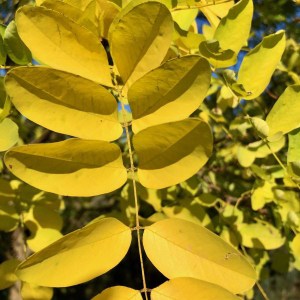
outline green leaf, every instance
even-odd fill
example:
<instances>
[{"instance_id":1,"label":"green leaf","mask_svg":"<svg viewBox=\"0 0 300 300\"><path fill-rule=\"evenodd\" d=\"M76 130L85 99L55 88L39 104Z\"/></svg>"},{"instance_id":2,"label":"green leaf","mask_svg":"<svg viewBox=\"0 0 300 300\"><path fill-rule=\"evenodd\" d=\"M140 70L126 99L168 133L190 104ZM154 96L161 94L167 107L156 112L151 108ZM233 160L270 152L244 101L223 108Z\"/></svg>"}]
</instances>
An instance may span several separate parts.
<instances>
[{"instance_id":1,"label":"green leaf","mask_svg":"<svg viewBox=\"0 0 300 300\"><path fill-rule=\"evenodd\" d=\"M241 293L250 289L256 281L256 274L253 268L239 252L219 237L207 229L203 227L187 221L176 219L167 219L156 223L146 228L143 237L143 243L146 254L150 260L161 273L168 278L185 277L191 277L210 282L225 288L233 293Z\"/></svg>"},{"instance_id":2,"label":"green leaf","mask_svg":"<svg viewBox=\"0 0 300 300\"><path fill-rule=\"evenodd\" d=\"M32 57L30 51L22 41L19 36L16 26L15 21L11 21L7 27L5 31L4 38L4 43L5 49L7 53L11 60L17 64L22 65L26 65L32 62Z\"/></svg>"},{"instance_id":3,"label":"green leaf","mask_svg":"<svg viewBox=\"0 0 300 300\"><path fill-rule=\"evenodd\" d=\"M245 91L250 94L242 98L249 100L253 99L259 96L265 89L269 83L272 75L280 61L282 55L285 48L285 32L281 30L276 33L263 38L263 41L259 44L246 55L243 60L238 74L238 84L242 84Z\"/></svg>"},{"instance_id":4,"label":"green leaf","mask_svg":"<svg viewBox=\"0 0 300 300\"><path fill-rule=\"evenodd\" d=\"M88 139L111 141L120 137L123 131L121 124L118 122L117 109L117 102L110 92L103 87L94 82L76 75L53 69L44 67L22 67L20 68L15 68L8 73L5 80L5 85L8 93L14 105L24 116L37 123L53 131L78 137Z\"/></svg>"},{"instance_id":5,"label":"green leaf","mask_svg":"<svg viewBox=\"0 0 300 300\"><path fill-rule=\"evenodd\" d=\"M31 51L33 56L38 60L51 67L76 74L105 85L111 86L111 80L110 71L105 50L101 43L96 36L86 29L59 13L42 7L24 6L16 12L16 20L19 34L23 41Z\"/></svg>"},{"instance_id":6,"label":"green leaf","mask_svg":"<svg viewBox=\"0 0 300 300\"><path fill-rule=\"evenodd\" d=\"M204 281L193 278L183 277L172 279L155 288L151 292L151 300L181 300L185 299L194 300L214 300L218 299L227 300L236 300L241 299L234 295L227 290L217 285Z\"/></svg>"},{"instance_id":7,"label":"green leaf","mask_svg":"<svg viewBox=\"0 0 300 300\"><path fill-rule=\"evenodd\" d=\"M0 290L5 289L13 285L18 279L19 278L15 275L15 271L16 267L20 264L20 261L16 259L9 259L0 264Z\"/></svg>"},{"instance_id":8,"label":"green leaf","mask_svg":"<svg viewBox=\"0 0 300 300\"><path fill-rule=\"evenodd\" d=\"M3 39L1 33L0 36L0 65L4 65L6 61L7 55L6 50L5 48Z\"/></svg>"},{"instance_id":9,"label":"green leaf","mask_svg":"<svg viewBox=\"0 0 300 300\"><path fill-rule=\"evenodd\" d=\"M216 40L212 40L208 41L204 41L200 43L199 47L199 51L200 55L207 59L211 65L212 64L215 68L223 68L231 66L235 64L237 59L235 53L230 49L225 49L220 48L219 42Z\"/></svg>"},{"instance_id":10,"label":"green leaf","mask_svg":"<svg viewBox=\"0 0 300 300\"><path fill-rule=\"evenodd\" d=\"M265 249L268 250L279 248L283 245L285 241L285 237L282 236L278 229L274 227L270 224L256 223L248 224L244 223L238 225L238 231L241 237L241 241L244 246L251 248Z\"/></svg>"},{"instance_id":11,"label":"green leaf","mask_svg":"<svg viewBox=\"0 0 300 300\"><path fill-rule=\"evenodd\" d=\"M188 117L194 111L198 108L206 95L210 84L210 78L211 74L210 67L206 60L198 56L193 55L171 60L167 62L158 68L148 73L137 81L129 88L128 95L128 99L131 109L133 117L133 121L132 126L135 133L145 128L155 125L173 121L177 121Z\"/></svg>"},{"instance_id":12,"label":"green leaf","mask_svg":"<svg viewBox=\"0 0 300 300\"><path fill-rule=\"evenodd\" d=\"M85 282L105 273L118 264L126 254L129 248L131 241L131 229L116 219L112 218L107 218L88 225L67 235L40 251L31 256L27 259L18 267L17 274L21 280L38 285L54 287L65 287Z\"/></svg>"},{"instance_id":13,"label":"green leaf","mask_svg":"<svg viewBox=\"0 0 300 300\"><path fill-rule=\"evenodd\" d=\"M207 161L212 151L212 136L209 125L198 119L187 119L182 121L168 123L151 127L141 131L133 137L133 144L139 160L138 169L138 177L141 184L148 188L158 189L167 187L178 183L184 181L196 173Z\"/></svg>"},{"instance_id":14,"label":"green leaf","mask_svg":"<svg viewBox=\"0 0 300 300\"><path fill-rule=\"evenodd\" d=\"M253 5L252 0L241 0L230 9L226 17L222 18L216 30L214 35L214 39L218 40L221 48L225 50L226 49L230 49L238 54L241 49L246 43L250 33L252 19L253 13Z\"/></svg>"},{"instance_id":15,"label":"green leaf","mask_svg":"<svg viewBox=\"0 0 300 300\"><path fill-rule=\"evenodd\" d=\"M295 259L295 266L297 270L300 270L300 235L298 232L291 243L291 247L292 253Z\"/></svg>"},{"instance_id":16,"label":"green leaf","mask_svg":"<svg viewBox=\"0 0 300 300\"><path fill-rule=\"evenodd\" d=\"M300 150L299 152L300 146L300 128L296 130L293 130L295 131L289 133L288 138L289 141L287 157L287 161L290 162L300 161ZM296 107L292 108L295 109L295 108Z\"/></svg>"},{"instance_id":17,"label":"green leaf","mask_svg":"<svg viewBox=\"0 0 300 300\"><path fill-rule=\"evenodd\" d=\"M4 120L0 122L0 153L1 151L5 151L7 150L17 143L17 142L19 138L18 131L18 127L11 119L7 118L4 119Z\"/></svg>"},{"instance_id":18,"label":"green leaf","mask_svg":"<svg viewBox=\"0 0 300 300\"><path fill-rule=\"evenodd\" d=\"M237 149L237 157L238 161L242 167L246 168L251 166L253 163L256 157L255 152L250 150L247 148L241 145L239 145Z\"/></svg>"},{"instance_id":19,"label":"green leaf","mask_svg":"<svg viewBox=\"0 0 300 300\"><path fill-rule=\"evenodd\" d=\"M263 120L257 117L252 117L251 119L250 117L250 122L257 132L257 133L262 139L268 137L269 135L269 127L267 123Z\"/></svg>"},{"instance_id":20,"label":"green leaf","mask_svg":"<svg viewBox=\"0 0 300 300\"><path fill-rule=\"evenodd\" d=\"M140 292L137 290L123 286L115 286L106 289L99 294L92 298L91 300L141 300L143 299Z\"/></svg>"},{"instance_id":21,"label":"green leaf","mask_svg":"<svg viewBox=\"0 0 300 300\"><path fill-rule=\"evenodd\" d=\"M168 9L162 4L158 2L153 2L139 3L139 1L134 1L125 7L115 19L112 24L109 31L109 41L111 54L123 81L127 87L151 70L159 66L167 53L172 40L173 27L173 23L171 15Z\"/></svg>"},{"instance_id":22,"label":"green leaf","mask_svg":"<svg viewBox=\"0 0 300 300\"><path fill-rule=\"evenodd\" d=\"M9 170L15 175L24 181L33 186L42 190L63 195L72 196L91 196L111 192L123 185L127 179L127 172L122 163L121 151L117 145L102 141L97 141L74 139L70 139L62 142L43 144L35 144L16 147L7 152L5 156L5 163Z\"/></svg>"},{"instance_id":23,"label":"green leaf","mask_svg":"<svg viewBox=\"0 0 300 300\"><path fill-rule=\"evenodd\" d=\"M299 127L300 127L300 104L299 106L300 98L300 85L292 85L287 87L283 93L277 100L266 119L268 125L270 129L269 135L273 135L280 131L285 134Z\"/></svg>"},{"instance_id":24,"label":"green leaf","mask_svg":"<svg viewBox=\"0 0 300 300\"><path fill-rule=\"evenodd\" d=\"M274 195L272 189L274 186L275 185L267 181L265 181L262 185L254 189L254 190L251 197L251 203L252 209L256 211L264 207L266 203L268 203L274 201Z\"/></svg>"},{"instance_id":25,"label":"green leaf","mask_svg":"<svg viewBox=\"0 0 300 300\"><path fill-rule=\"evenodd\" d=\"M22 299L25 300L51 300L53 296L53 289L51 288L39 286L34 285L26 282L22 282L21 293Z\"/></svg>"}]
</instances>

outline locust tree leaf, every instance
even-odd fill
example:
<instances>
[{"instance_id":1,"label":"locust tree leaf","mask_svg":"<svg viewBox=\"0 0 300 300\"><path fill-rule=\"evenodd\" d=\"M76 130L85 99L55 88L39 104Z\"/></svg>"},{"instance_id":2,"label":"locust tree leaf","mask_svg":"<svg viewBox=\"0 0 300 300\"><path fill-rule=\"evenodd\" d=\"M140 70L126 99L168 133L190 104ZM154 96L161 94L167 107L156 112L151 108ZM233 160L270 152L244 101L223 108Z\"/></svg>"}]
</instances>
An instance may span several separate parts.
<instances>
[{"instance_id":1,"label":"locust tree leaf","mask_svg":"<svg viewBox=\"0 0 300 300\"><path fill-rule=\"evenodd\" d=\"M282 236L279 230L270 224L255 223L249 224L243 223L238 225L238 231L241 238L241 243L245 246L250 248L254 248L270 250L278 248L283 245L285 241L285 237Z\"/></svg>"},{"instance_id":2,"label":"locust tree leaf","mask_svg":"<svg viewBox=\"0 0 300 300\"><path fill-rule=\"evenodd\" d=\"M170 280L155 288L151 292L151 300L181 300L185 299L194 300L202 299L200 300L214 300L218 299L227 300L236 300L241 299L227 290L217 285L208 282L193 278L183 277L178 277Z\"/></svg>"},{"instance_id":3,"label":"locust tree leaf","mask_svg":"<svg viewBox=\"0 0 300 300\"><path fill-rule=\"evenodd\" d=\"M158 189L167 187L178 183L184 181L196 173L207 161L212 151L212 136L210 128L208 124L198 119L187 119L182 121L167 123L150 127L141 131L133 137L133 144L139 160L137 174L141 184L148 188Z\"/></svg>"},{"instance_id":4,"label":"locust tree leaf","mask_svg":"<svg viewBox=\"0 0 300 300\"><path fill-rule=\"evenodd\" d=\"M282 132L284 134L289 132L299 127L300 127L300 85L291 85L286 88L282 95L278 98L266 119L266 121L270 129L269 134L270 136L278 132Z\"/></svg>"},{"instance_id":5,"label":"locust tree leaf","mask_svg":"<svg viewBox=\"0 0 300 300\"><path fill-rule=\"evenodd\" d=\"M117 112L117 102L110 92L95 82L89 80L66 72L44 67L22 67L15 68L8 73L5 80L5 85L8 93L14 105L24 116L37 123L51 130L81 138L88 139L111 141L120 137L123 130L121 125L118 121Z\"/></svg>"},{"instance_id":6,"label":"locust tree leaf","mask_svg":"<svg viewBox=\"0 0 300 300\"><path fill-rule=\"evenodd\" d=\"M26 65L30 63L31 63L32 59L31 53L30 51L23 42L20 38L16 27L15 21L11 21L7 27L4 34L4 43L5 49L7 53L11 60L17 64L22 65Z\"/></svg>"},{"instance_id":7,"label":"locust tree leaf","mask_svg":"<svg viewBox=\"0 0 300 300\"><path fill-rule=\"evenodd\" d=\"M21 293L22 299L25 300L51 300L53 296L53 289L48 287L39 286L25 282L22 282Z\"/></svg>"},{"instance_id":8,"label":"locust tree leaf","mask_svg":"<svg viewBox=\"0 0 300 300\"><path fill-rule=\"evenodd\" d=\"M96 36L88 30L60 13L54 11L43 7L23 6L16 12L16 22L19 34L23 41L31 51L33 56L44 64L57 69L70 72L111 87L111 76L106 53L104 48Z\"/></svg>"},{"instance_id":9,"label":"locust tree leaf","mask_svg":"<svg viewBox=\"0 0 300 300\"><path fill-rule=\"evenodd\" d=\"M167 53L172 40L173 24L171 14L167 8L162 4L158 2L149 2L141 3L134 1L125 7L115 19L112 24L109 31L109 41L111 54L118 70L124 83L127 83L127 87L149 71L159 66Z\"/></svg>"},{"instance_id":10,"label":"locust tree leaf","mask_svg":"<svg viewBox=\"0 0 300 300\"><path fill-rule=\"evenodd\" d=\"M165 276L170 279L178 277L190 277L206 281L220 286L228 290L233 293L242 293L248 290L254 285L256 278L256 274L253 268L243 256L234 248L219 237L204 227L184 220L174 219L167 219L156 223L146 228L143 237L143 243L146 254L155 267Z\"/></svg>"},{"instance_id":11,"label":"locust tree leaf","mask_svg":"<svg viewBox=\"0 0 300 300\"><path fill-rule=\"evenodd\" d=\"M253 17L253 5L252 0L241 0L230 9L226 17L222 18L216 30L214 35L214 39L218 40L221 48L225 50L226 49L230 49L238 54L240 50L246 43L250 33L252 17Z\"/></svg>"},{"instance_id":12,"label":"locust tree leaf","mask_svg":"<svg viewBox=\"0 0 300 300\"><path fill-rule=\"evenodd\" d=\"M106 289L99 294L92 298L91 300L141 300L143 299L141 295L140 291L130 288L123 286L115 286Z\"/></svg>"},{"instance_id":13,"label":"locust tree leaf","mask_svg":"<svg viewBox=\"0 0 300 300\"><path fill-rule=\"evenodd\" d=\"M1 34L0 35L0 65L4 65L6 61L7 55L7 54L4 44L3 38Z\"/></svg>"},{"instance_id":14,"label":"locust tree leaf","mask_svg":"<svg viewBox=\"0 0 300 300\"><path fill-rule=\"evenodd\" d=\"M52 287L65 287L85 282L107 272L119 263L127 253L131 242L131 229L116 219L110 217L105 219L101 219L82 228L68 234L42 250L34 254L27 259L18 267L17 274L20 279L33 284Z\"/></svg>"},{"instance_id":15,"label":"locust tree leaf","mask_svg":"<svg viewBox=\"0 0 300 300\"><path fill-rule=\"evenodd\" d=\"M5 120L0 121L0 153L1 151L5 151L7 150L16 144L19 138L18 131L18 126L11 119L7 118L3 119Z\"/></svg>"},{"instance_id":16,"label":"locust tree leaf","mask_svg":"<svg viewBox=\"0 0 300 300\"><path fill-rule=\"evenodd\" d=\"M16 259L10 259L5 261L0 264L0 290L5 289L13 285L18 279L18 278L15 274L15 270L20 263L20 261Z\"/></svg>"},{"instance_id":17,"label":"locust tree leaf","mask_svg":"<svg viewBox=\"0 0 300 300\"><path fill-rule=\"evenodd\" d=\"M33 186L42 190L63 195L72 196L91 196L110 192L118 188L124 184L127 178L127 172L122 162L122 158L120 149L117 145L102 141L98 141L74 139L70 139L62 142L43 144L35 144L16 147L7 152L5 156L5 163L9 170L15 175L24 181Z\"/></svg>"},{"instance_id":18,"label":"locust tree leaf","mask_svg":"<svg viewBox=\"0 0 300 300\"><path fill-rule=\"evenodd\" d=\"M263 41L259 44L246 55L243 60L239 70L237 83L242 85L244 89L249 95L242 97L247 100L253 99L259 96L265 89L269 83L272 75L280 61L282 55L285 48L285 32L281 30L276 33L263 38Z\"/></svg>"},{"instance_id":19,"label":"locust tree leaf","mask_svg":"<svg viewBox=\"0 0 300 300\"><path fill-rule=\"evenodd\" d=\"M210 67L207 61L199 56L191 55L169 61L158 68L148 73L134 83L130 88L128 92L128 99L133 117L132 129L135 133L143 129L151 126L168 122L180 120L186 118L194 111L198 108L205 97L210 84L210 78L211 74Z\"/></svg>"}]
</instances>

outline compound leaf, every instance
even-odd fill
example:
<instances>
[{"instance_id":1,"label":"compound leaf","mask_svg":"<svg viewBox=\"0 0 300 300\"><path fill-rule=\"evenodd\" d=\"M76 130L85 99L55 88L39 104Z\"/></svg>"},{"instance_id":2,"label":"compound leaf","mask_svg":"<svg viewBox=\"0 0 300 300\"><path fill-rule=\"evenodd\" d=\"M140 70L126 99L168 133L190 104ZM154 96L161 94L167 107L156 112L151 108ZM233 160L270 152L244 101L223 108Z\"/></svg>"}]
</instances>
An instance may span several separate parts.
<instances>
[{"instance_id":1,"label":"compound leaf","mask_svg":"<svg viewBox=\"0 0 300 300\"><path fill-rule=\"evenodd\" d=\"M91 196L110 192L118 188L124 184L127 178L127 172L122 162L122 158L120 149L117 145L102 141L97 141L74 139L70 139L62 142L43 144L33 144L24 146L16 147L7 152L5 156L5 162L10 171L19 178L31 185L42 190L63 195L72 196Z\"/></svg>"},{"instance_id":2,"label":"compound leaf","mask_svg":"<svg viewBox=\"0 0 300 300\"><path fill-rule=\"evenodd\" d=\"M119 124L117 114L117 103L114 97L103 87L92 81L66 72L44 67L22 67L15 68L8 73L5 80L5 85L13 103L18 110L26 117L35 122L51 130L81 138L88 139L111 141L119 138L122 133L122 126Z\"/></svg>"},{"instance_id":3,"label":"compound leaf","mask_svg":"<svg viewBox=\"0 0 300 300\"><path fill-rule=\"evenodd\" d=\"M131 109L133 117L133 131L136 132L148 127L159 124L173 121L177 121L188 117L194 111L198 108L205 97L210 84L210 76L211 74L210 67L207 61L199 56L192 55L168 61L158 68L148 73L137 81L129 88L128 95L128 99Z\"/></svg>"},{"instance_id":4,"label":"compound leaf","mask_svg":"<svg viewBox=\"0 0 300 300\"><path fill-rule=\"evenodd\" d=\"M143 237L143 243L146 254L157 269L170 280L176 277L191 277L213 283L222 287L233 293L242 293L250 289L256 281L256 274L253 268L241 254L234 248L219 237L204 227L184 220L174 219L167 219L156 223L146 228Z\"/></svg>"},{"instance_id":5,"label":"compound leaf","mask_svg":"<svg viewBox=\"0 0 300 300\"><path fill-rule=\"evenodd\" d=\"M131 242L131 229L116 219L112 218L105 218L87 225L81 229L77 230L66 235L52 244L31 256L18 267L17 274L20 279L33 284L52 287L65 287L85 282L107 272L119 263L127 253Z\"/></svg>"},{"instance_id":6,"label":"compound leaf","mask_svg":"<svg viewBox=\"0 0 300 300\"><path fill-rule=\"evenodd\" d=\"M148 188L158 189L167 187L178 183L184 181L196 173L207 161L212 151L212 136L210 128L208 124L198 119L187 119L182 121L167 123L150 127L141 131L133 137L133 144L139 159L138 169L137 173L141 184Z\"/></svg>"},{"instance_id":7,"label":"compound leaf","mask_svg":"<svg viewBox=\"0 0 300 300\"><path fill-rule=\"evenodd\" d=\"M106 53L104 48L96 36L88 30L61 14L52 10L43 7L23 6L16 12L16 21L20 37L30 50L35 58L45 64L54 68L76 74L111 87L111 76Z\"/></svg>"}]
</instances>

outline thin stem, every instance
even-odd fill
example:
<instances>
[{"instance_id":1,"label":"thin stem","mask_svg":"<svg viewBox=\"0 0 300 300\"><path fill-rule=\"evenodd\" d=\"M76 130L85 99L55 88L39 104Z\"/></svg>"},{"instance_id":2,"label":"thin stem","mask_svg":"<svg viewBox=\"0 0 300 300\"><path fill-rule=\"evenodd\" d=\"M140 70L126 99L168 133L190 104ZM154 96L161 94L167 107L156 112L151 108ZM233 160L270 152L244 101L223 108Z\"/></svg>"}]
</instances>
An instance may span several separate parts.
<instances>
[{"instance_id":1,"label":"thin stem","mask_svg":"<svg viewBox=\"0 0 300 300\"><path fill-rule=\"evenodd\" d=\"M261 294L265 300L270 300L267 295L258 281L257 280L256 284Z\"/></svg>"},{"instance_id":2,"label":"thin stem","mask_svg":"<svg viewBox=\"0 0 300 300\"><path fill-rule=\"evenodd\" d=\"M137 190L136 186L135 173L135 168L133 160L133 153L131 144L130 140L130 136L128 128L129 125L126 119L126 113L125 109L124 104L121 100L121 103L123 119L124 121L124 125L126 136L128 148L130 161L130 171L132 175L133 187L134 196L135 210L135 228L137 233L138 249L140 261L141 271L143 286L143 291L145 295L145 299L148 300L147 289L145 274L144 268L144 264L142 252L141 240L141 236L140 231L141 229L139 221L138 204Z\"/></svg>"}]
</instances>

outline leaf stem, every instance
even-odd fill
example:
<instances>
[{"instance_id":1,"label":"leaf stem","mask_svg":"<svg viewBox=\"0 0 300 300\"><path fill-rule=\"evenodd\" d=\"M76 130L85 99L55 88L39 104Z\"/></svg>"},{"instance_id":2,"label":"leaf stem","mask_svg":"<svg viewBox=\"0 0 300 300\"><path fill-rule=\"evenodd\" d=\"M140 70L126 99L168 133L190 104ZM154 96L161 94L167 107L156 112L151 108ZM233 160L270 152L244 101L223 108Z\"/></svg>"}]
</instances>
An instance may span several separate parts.
<instances>
[{"instance_id":1,"label":"leaf stem","mask_svg":"<svg viewBox=\"0 0 300 300\"><path fill-rule=\"evenodd\" d=\"M120 100L121 105L125 131L129 154L130 162L130 167L129 169L132 175L133 187L134 196L135 210L135 228L137 233L138 249L140 261L141 271L143 286L143 291L145 295L145 299L148 300L147 289L145 274L143 257L142 253L141 236L140 230L142 229L139 222L138 203L137 190L136 186L135 173L135 168L133 160L133 153L131 144L129 131L128 129L129 125L126 119L126 113L124 105L125 104L121 101Z\"/></svg>"}]
</instances>

